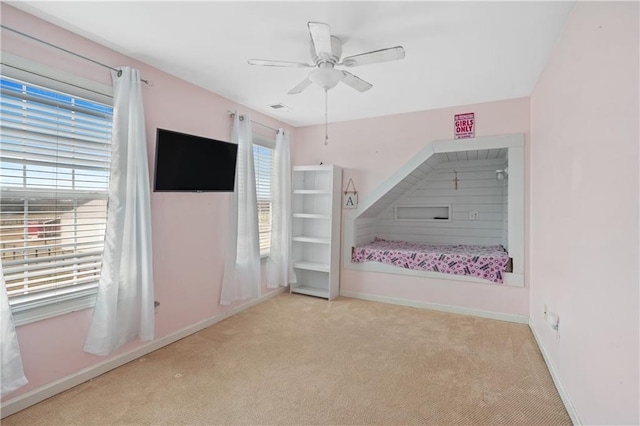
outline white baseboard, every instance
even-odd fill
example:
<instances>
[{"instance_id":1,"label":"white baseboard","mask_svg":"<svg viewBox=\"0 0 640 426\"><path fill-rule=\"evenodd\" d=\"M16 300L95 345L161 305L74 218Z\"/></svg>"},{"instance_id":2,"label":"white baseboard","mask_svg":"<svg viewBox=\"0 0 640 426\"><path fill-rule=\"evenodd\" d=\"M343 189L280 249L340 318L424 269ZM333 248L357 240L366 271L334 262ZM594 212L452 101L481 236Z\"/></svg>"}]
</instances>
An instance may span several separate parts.
<instances>
[{"instance_id":1,"label":"white baseboard","mask_svg":"<svg viewBox=\"0 0 640 426\"><path fill-rule=\"evenodd\" d=\"M567 392L562 383L555 367L551 359L543 345L535 328L532 321L528 322L530 328L538 346L542 354L544 360L550 373L556 388L567 411L573 424L576 425L582 425L574 406L571 402Z\"/></svg>"},{"instance_id":2,"label":"white baseboard","mask_svg":"<svg viewBox=\"0 0 640 426\"><path fill-rule=\"evenodd\" d=\"M3 403L0 408L1 418L6 417L64 391L87 381L118 367L197 332L266 300L284 292L288 288L283 287L210 318L177 331L162 338L136 348L131 351L86 368L75 373L18 396Z\"/></svg>"},{"instance_id":3,"label":"white baseboard","mask_svg":"<svg viewBox=\"0 0 640 426\"><path fill-rule=\"evenodd\" d=\"M340 295L346 297L391 304L414 307L451 313L468 315L473 316L517 323L525 324L529 324L529 318L525 316L510 314L481 310L456 306L433 303L375 295L363 293L345 291L341 291Z\"/></svg>"}]
</instances>

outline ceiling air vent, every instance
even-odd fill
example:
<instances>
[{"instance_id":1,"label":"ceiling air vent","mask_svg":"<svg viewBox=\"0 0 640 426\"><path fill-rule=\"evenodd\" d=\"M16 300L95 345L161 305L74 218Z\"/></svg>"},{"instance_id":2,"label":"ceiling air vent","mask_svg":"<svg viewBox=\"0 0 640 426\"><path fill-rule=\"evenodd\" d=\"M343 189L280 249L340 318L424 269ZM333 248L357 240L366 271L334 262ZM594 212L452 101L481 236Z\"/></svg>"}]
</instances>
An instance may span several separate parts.
<instances>
[{"instance_id":1,"label":"ceiling air vent","mask_svg":"<svg viewBox=\"0 0 640 426\"><path fill-rule=\"evenodd\" d=\"M269 107L279 112L289 112L293 110L289 107L281 103L277 103L275 104L269 105Z\"/></svg>"}]
</instances>

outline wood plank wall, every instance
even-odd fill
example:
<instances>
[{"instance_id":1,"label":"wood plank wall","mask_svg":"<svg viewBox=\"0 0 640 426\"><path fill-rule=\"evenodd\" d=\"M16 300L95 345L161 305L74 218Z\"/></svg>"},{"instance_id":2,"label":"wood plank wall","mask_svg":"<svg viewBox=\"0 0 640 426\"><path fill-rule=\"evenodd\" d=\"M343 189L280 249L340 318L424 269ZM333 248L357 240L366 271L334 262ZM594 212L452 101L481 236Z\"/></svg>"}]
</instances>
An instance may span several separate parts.
<instances>
[{"instance_id":1,"label":"wood plank wall","mask_svg":"<svg viewBox=\"0 0 640 426\"><path fill-rule=\"evenodd\" d=\"M373 240L374 236L386 239L442 244L459 244L506 245L507 216L506 211L506 184L508 179L501 181L497 179L495 171L506 166L506 159L490 159L447 162L436 165L434 170L403 195L391 206L378 215L376 219L358 220L356 224L356 244L360 244ZM434 205L451 206L451 221L395 221L393 206L414 206L416 205ZM459 181L457 190L454 183L455 171L457 171ZM471 212L478 212L477 220L469 218Z\"/></svg>"}]
</instances>

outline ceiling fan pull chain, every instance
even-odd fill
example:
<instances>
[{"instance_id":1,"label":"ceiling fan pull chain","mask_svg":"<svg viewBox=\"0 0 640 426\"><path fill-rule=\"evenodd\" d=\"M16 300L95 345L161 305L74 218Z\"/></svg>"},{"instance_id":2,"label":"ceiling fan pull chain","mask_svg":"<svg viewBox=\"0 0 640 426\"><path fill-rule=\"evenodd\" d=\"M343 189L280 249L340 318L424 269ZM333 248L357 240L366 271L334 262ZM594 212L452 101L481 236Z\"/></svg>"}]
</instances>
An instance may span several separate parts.
<instances>
[{"instance_id":1,"label":"ceiling fan pull chain","mask_svg":"<svg viewBox=\"0 0 640 426\"><path fill-rule=\"evenodd\" d=\"M328 89L325 88L325 139L324 146L328 145Z\"/></svg>"}]
</instances>

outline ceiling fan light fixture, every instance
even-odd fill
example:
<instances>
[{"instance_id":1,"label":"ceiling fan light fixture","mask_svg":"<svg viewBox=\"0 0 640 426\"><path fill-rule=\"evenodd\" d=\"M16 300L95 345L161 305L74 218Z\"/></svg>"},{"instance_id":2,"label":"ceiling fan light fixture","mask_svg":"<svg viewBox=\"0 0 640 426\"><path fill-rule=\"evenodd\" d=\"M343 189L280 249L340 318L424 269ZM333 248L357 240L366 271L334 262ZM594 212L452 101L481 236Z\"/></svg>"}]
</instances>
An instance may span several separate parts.
<instances>
[{"instance_id":1,"label":"ceiling fan light fixture","mask_svg":"<svg viewBox=\"0 0 640 426\"><path fill-rule=\"evenodd\" d=\"M333 89L343 78L343 74L338 70L331 68L320 68L310 73L309 78L312 82L316 84L325 90Z\"/></svg>"},{"instance_id":2,"label":"ceiling fan light fixture","mask_svg":"<svg viewBox=\"0 0 640 426\"><path fill-rule=\"evenodd\" d=\"M342 39L332 35L328 24L320 22L309 21L307 24L310 37L310 52L313 63L278 61L259 59L250 59L248 64L253 65L280 67L317 67L317 69L309 73L307 77L286 93L293 95L298 94L314 83L319 86L326 92L334 87L341 81L346 85L360 92L364 92L372 88L372 84L346 71L334 69L338 66L344 66L348 68L364 65L403 59L405 55L404 48L399 46L370 51L346 57L340 62L342 55Z\"/></svg>"}]
</instances>

